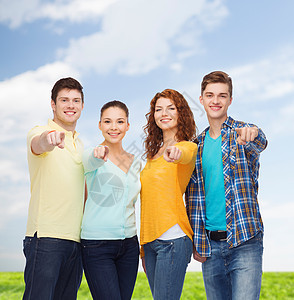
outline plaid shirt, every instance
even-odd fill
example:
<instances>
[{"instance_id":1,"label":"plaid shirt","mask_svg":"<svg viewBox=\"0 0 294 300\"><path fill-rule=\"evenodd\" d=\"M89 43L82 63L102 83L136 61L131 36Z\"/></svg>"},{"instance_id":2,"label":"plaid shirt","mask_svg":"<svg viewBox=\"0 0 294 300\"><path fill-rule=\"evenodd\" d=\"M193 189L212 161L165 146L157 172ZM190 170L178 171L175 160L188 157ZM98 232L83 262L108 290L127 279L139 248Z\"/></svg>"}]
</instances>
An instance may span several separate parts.
<instances>
[{"instance_id":1,"label":"plaid shirt","mask_svg":"<svg viewBox=\"0 0 294 300\"><path fill-rule=\"evenodd\" d=\"M259 158L260 152L266 148L267 142L266 138L261 129L258 129L258 135L253 142L249 142L244 146L237 144L237 134L234 128L249 127L256 126L254 125L234 120L229 116L221 126L222 144L222 156L224 180L226 207L227 242L230 248L235 247L255 236L259 231L263 231L263 225L257 199L258 190ZM205 230L205 196L204 181L202 173L202 155L204 144L205 135L209 128L208 126L198 137L198 151L196 159L196 165L185 193L186 207L187 211L194 234L193 240L197 251L201 256L206 257L211 256L211 246Z\"/></svg>"}]
</instances>

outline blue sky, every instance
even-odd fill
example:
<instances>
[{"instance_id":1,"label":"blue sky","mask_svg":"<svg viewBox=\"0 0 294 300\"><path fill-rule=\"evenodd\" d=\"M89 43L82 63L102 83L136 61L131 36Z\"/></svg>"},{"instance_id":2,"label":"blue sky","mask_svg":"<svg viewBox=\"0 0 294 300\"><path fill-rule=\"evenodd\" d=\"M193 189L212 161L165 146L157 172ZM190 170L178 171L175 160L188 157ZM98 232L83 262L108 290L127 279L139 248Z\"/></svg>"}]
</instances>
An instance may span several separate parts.
<instances>
[{"instance_id":1,"label":"blue sky","mask_svg":"<svg viewBox=\"0 0 294 300\"><path fill-rule=\"evenodd\" d=\"M198 100L202 76L214 70L224 70L234 79L233 103L228 112L234 118L256 124L263 129L269 140L268 147L261 157L259 201L265 226L264 271L294 271L292 228L294 224L292 215L294 208L292 191L294 162L292 153L294 133L292 128L294 109L294 57L293 20L294 2L289 0L280 1L266 0L257 1L187 0L182 1L128 0L60 0L52 1L30 0L0 0L0 35L1 39L0 72L0 154L0 240L0 271L22 271L24 264L22 249L22 240L25 234L26 222L29 199L29 180L26 156L26 136L29 129L38 124L44 124L52 115L50 107L50 92L53 85L59 78L69 76L75 77L83 83L85 94L85 108L77 126L86 147L95 145L102 139L97 127L99 111L104 102L116 99L123 101L129 106L131 127L125 140L125 148L141 149L142 128L150 101L155 93L171 87L183 93L191 105L200 132L208 125ZM189 265L189 270L200 270L200 266L196 261Z\"/></svg>"}]
</instances>

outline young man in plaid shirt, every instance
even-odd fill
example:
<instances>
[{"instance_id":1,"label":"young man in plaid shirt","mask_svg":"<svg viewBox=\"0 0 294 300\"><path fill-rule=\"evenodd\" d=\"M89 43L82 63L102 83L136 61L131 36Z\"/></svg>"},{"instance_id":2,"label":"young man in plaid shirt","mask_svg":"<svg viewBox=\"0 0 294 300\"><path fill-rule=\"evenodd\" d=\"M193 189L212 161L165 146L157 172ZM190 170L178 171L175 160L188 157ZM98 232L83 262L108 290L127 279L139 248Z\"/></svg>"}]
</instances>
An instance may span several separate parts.
<instances>
[{"instance_id":1,"label":"young man in plaid shirt","mask_svg":"<svg viewBox=\"0 0 294 300\"><path fill-rule=\"evenodd\" d=\"M194 259L202 263L202 267L207 299L232 299L245 300L259 299L262 272L263 236L263 225L257 200L259 165L259 155L266 148L267 142L265 135L257 126L244 122L236 121L227 115L228 108L232 102L232 79L225 73L217 70L205 76L202 81L200 101L206 112L208 120L210 126L198 137L198 150L195 169L186 191L186 206L192 228L194 232Z\"/></svg>"}]
</instances>

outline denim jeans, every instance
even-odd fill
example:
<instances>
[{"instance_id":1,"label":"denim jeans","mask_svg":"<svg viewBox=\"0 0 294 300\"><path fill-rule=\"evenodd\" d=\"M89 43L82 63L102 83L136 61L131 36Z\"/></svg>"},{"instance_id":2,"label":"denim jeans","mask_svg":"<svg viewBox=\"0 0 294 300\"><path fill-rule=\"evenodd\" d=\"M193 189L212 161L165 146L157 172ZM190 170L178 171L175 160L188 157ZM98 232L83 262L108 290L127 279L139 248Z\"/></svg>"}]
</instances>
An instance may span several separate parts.
<instances>
[{"instance_id":1,"label":"denim jeans","mask_svg":"<svg viewBox=\"0 0 294 300\"><path fill-rule=\"evenodd\" d=\"M193 248L192 241L186 236L180 238L169 240L161 240L157 239L147 244L143 245L145 254L145 262L147 277L154 300L169 300L173 299L177 300L180 299L187 267L191 259Z\"/></svg>"},{"instance_id":2,"label":"denim jeans","mask_svg":"<svg viewBox=\"0 0 294 300\"><path fill-rule=\"evenodd\" d=\"M82 275L81 249L79 243L73 241L54 238L37 238L35 233L35 237L25 237L23 244L23 249L26 260L26 264L24 273L25 289L23 299L40 299L44 300L71 299L76 299L79 286L80 286Z\"/></svg>"},{"instance_id":3,"label":"denim jeans","mask_svg":"<svg viewBox=\"0 0 294 300\"><path fill-rule=\"evenodd\" d=\"M136 236L122 240L81 240L82 248L82 257L84 269L89 288L94 300L102 299L100 300L127 300L131 299L138 271L139 255L139 245L137 236Z\"/></svg>"},{"instance_id":4,"label":"denim jeans","mask_svg":"<svg viewBox=\"0 0 294 300\"><path fill-rule=\"evenodd\" d=\"M224 299L229 300L252 300L259 299L260 291L261 287L262 269L263 241L263 233L260 232L253 238L243 243L237 247L229 249L226 241L215 241L211 240L212 254L202 265L202 269L206 293L207 299L212 300Z\"/></svg>"}]
</instances>

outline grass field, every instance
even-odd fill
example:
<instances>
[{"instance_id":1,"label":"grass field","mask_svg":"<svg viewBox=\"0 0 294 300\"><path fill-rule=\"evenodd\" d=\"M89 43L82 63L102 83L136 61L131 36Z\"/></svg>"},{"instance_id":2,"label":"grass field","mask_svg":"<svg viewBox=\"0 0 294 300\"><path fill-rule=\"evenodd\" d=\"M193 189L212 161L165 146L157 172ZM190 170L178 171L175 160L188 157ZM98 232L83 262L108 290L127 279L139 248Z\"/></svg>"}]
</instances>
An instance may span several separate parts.
<instances>
[{"instance_id":1,"label":"grass field","mask_svg":"<svg viewBox=\"0 0 294 300\"><path fill-rule=\"evenodd\" d=\"M261 294L260 299L270 300L275 299L287 300L294 299L294 273L278 272L277 273L271 272L267 272L263 274ZM19 272L0 272L0 300L17 300L21 299L24 288L23 273ZM185 282L181 299L185 300L206 299L202 277L201 273L197 272L188 272L186 276ZM145 274L140 272L138 276L134 292L132 299L152 299L147 280ZM78 299L81 300L92 299L90 295L88 287L84 277L78 294Z\"/></svg>"}]
</instances>

